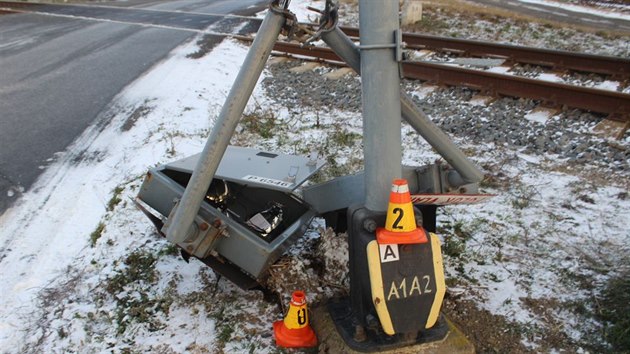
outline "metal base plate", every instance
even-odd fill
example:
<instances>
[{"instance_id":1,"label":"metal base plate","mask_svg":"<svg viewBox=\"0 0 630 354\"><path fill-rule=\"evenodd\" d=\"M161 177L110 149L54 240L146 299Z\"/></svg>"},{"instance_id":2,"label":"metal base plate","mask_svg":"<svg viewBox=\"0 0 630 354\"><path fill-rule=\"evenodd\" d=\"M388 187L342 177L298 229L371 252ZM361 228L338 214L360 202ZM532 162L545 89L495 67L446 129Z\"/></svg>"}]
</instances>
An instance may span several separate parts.
<instances>
[{"instance_id":1,"label":"metal base plate","mask_svg":"<svg viewBox=\"0 0 630 354\"><path fill-rule=\"evenodd\" d=\"M361 352L374 352L439 341L445 339L449 331L448 326L442 314L434 327L428 330L419 332L415 338L409 338L401 334L390 336L384 333L380 328L365 328L365 338L361 341L354 337L357 323L352 313L349 298L344 298L336 302L329 303L327 307L330 316L337 330L348 347Z\"/></svg>"}]
</instances>

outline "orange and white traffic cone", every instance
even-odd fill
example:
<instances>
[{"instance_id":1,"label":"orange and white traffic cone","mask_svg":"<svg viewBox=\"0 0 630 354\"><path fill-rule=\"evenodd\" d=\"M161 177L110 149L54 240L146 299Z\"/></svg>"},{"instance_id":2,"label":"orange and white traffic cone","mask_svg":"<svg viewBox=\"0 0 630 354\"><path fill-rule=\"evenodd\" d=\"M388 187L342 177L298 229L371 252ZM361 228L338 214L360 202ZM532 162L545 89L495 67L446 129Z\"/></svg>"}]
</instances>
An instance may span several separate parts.
<instances>
[{"instance_id":1,"label":"orange and white traffic cone","mask_svg":"<svg viewBox=\"0 0 630 354\"><path fill-rule=\"evenodd\" d=\"M413 206L409 190L408 183L405 179L397 179L393 181L386 218L385 228L377 228L376 233L377 242L380 244L406 244L425 243L429 241L423 228L418 228L416 224Z\"/></svg>"},{"instance_id":2,"label":"orange and white traffic cone","mask_svg":"<svg viewBox=\"0 0 630 354\"><path fill-rule=\"evenodd\" d=\"M283 320L274 322L273 326L276 345L286 348L312 347L317 345L317 338L312 328L310 327L305 293L302 291L295 291L292 295L292 299L287 314Z\"/></svg>"}]
</instances>

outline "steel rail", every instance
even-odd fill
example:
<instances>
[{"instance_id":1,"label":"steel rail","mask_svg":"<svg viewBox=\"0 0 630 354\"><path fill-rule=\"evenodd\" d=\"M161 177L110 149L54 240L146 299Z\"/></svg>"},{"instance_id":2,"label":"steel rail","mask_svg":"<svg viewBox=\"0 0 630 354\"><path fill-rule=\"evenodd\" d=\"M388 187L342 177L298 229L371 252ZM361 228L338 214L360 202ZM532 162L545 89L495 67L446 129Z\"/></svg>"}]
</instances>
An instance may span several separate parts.
<instances>
[{"instance_id":1,"label":"steel rail","mask_svg":"<svg viewBox=\"0 0 630 354\"><path fill-rule=\"evenodd\" d=\"M439 84L468 87L493 94L506 96L528 98L541 101L546 104L558 106L565 106L595 112L607 114L612 119L625 122L630 120L630 94L557 83L514 76L462 68L449 65L420 62L405 61L400 64L405 78L425 80ZM298 44L282 42L277 42L274 47L274 51L310 58L328 61L340 65L344 62L330 48L316 47L303 47Z\"/></svg>"},{"instance_id":2,"label":"steel rail","mask_svg":"<svg viewBox=\"0 0 630 354\"><path fill-rule=\"evenodd\" d=\"M630 80L630 59L626 58L579 53L495 43L475 40L461 39L413 33L403 33L403 40L410 49L429 49L439 51L456 51L465 53L472 56L488 56L502 58L515 62L549 67L560 70L570 70L610 75L621 80ZM223 14L188 12L175 12L151 9L130 9L111 6L71 4L31 3L0 1L0 9L5 12L33 12L27 9L37 9L45 13L57 13L53 9L91 8L96 9L108 9L119 13L127 11L154 13L168 13L180 15L187 15L232 18L238 18L254 22L262 22L262 19L246 16ZM359 38L359 28L342 26L340 28L347 36ZM304 23L300 25L316 27L316 25L308 23ZM104 14L100 14L93 18L100 18ZM81 16L91 17L85 14Z\"/></svg>"},{"instance_id":3,"label":"steel rail","mask_svg":"<svg viewBox=\"0 0 630 354\"><path fill-rule=\"evenodd\" d=\"M473 40L452 38L412 33L403 33L403 40L411 49L428 49L441 51L450 50L460 51L472 56L489 56L505 58L513 62L538 65L561 70L570 70L610 75L614 77L626 80L630 78L630 59L618 57L597 55L513 45L503 44ZM349 36L358 38L359 28L341 26L340 29Z\"/></svg>"},{"instance_id":4,"label":"steel rail","mask_svg":"<svg viewBox=\"0 0 630 354\"><path fill-rule=\"evenodd\" d=\"M558 106L565 105L569 107L608 114L611 119L626 121L630 119L630 95L618 92L564 84L509 75L500 74L430 63L418 62L403 62L402 67L405 78L425 80L450 85L465 86L501 95L528 98L541 101L546 104Z\"/></svg>"}]
</instances>

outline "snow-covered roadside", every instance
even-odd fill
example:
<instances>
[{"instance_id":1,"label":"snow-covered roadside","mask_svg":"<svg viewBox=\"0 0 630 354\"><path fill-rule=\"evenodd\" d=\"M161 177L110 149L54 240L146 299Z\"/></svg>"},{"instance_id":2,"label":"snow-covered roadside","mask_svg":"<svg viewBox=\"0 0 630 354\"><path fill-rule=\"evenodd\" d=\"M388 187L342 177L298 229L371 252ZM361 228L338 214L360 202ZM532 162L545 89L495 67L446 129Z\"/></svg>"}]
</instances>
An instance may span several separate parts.
<instances>
[{"instance_id":1,"label":"snow-covered roadside","mask_svg":"<svg viewBox=\"0 0 630 354\"><path fill-rule=\"evenodd\" d=\"M99 313L103 313L110 325L116 309L94 300L104 282L120 275L121 267L128 269L130 260L163 255L169 246L166 241L155 238L154 228L130 201L148 168L199 152L234 80L248 47L229 40L221 43L208 55L199 59L187 57L199 49L195 41L184 44L118 95L90 128L85 131L47 170L15 206L4 213L0 220L0 345L2 352L39 351L91 351L108 348L121 350L130 346L129 342L120 338L97 336L82 321L98 322ZM205 316L201 316L196 324L190 308L178 311L176 303L170 311L167 336L175 338L170 348L180 353L190 343L208 348L215 341L214 324ZM204 287L199 278L210 279L215 275L199 262L188 266L167 253L167 266L158 261L151 265L180 280L192 277L177 290L181 296L193 294ZM133 343L138 346L170 345L164 338L148 336ZM247 111L255 110L264 99L258 87L249 102ZM186 330L177 331L192 322L194 336ZM311 2L296 2L291 5L300 9ZM217 287L233 290L231 284L221 284ZM178 346L186 341L188 335L191 339L183 348ZM113 336L121 330L113 326ZM118 299L125 298L125 294L115 294Z\"/></svg>"},{"instance_id":2,"label":"snow-covered roadside","mask_svg":"<svg viewBox=\"0 0 630 354\"><path fill-rule=\"evenodd\" d=\"M215 117L236 75L248 47L226 40L214 50L212 55L196 60L185 57L198 48L194 42L182 46L151 71L128 87L114 100L110 109L64 153L59 157L58 162L49 168L33 188L18 204L3 215L0 229L2 279L0 283L1 303L0 348L21 348L24 344L24 331L37 325L33 322L40 316L36 301L42 291L64 281L70 268L102 274L103 270L91 264L94 250L90 246L90 235L107 213L108 205L117 187L138 183L148 167L198 152L203 146L211 122L208 117ZM149 226L141 215L130 212L127 226L106 224L105 229L111 232L115 226L120 235L129 235L128 227L135 229L138 225L146 233ZM123 254L146 240L130 236L106 251L112 256ZM127 191L121 196L126 204L134 192ZM42 333L34 333L35 338Z\"/></svg>"}]
</instances>

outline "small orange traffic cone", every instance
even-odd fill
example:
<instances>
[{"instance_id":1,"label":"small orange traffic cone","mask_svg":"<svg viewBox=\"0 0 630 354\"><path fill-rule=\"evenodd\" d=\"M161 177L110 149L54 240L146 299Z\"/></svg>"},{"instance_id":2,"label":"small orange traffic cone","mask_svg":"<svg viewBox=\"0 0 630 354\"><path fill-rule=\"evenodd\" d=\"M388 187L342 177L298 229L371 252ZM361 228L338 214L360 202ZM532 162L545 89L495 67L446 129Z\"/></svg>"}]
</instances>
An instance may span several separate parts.
<instances>
[{"instance_id":1,"label":"small orange traffic cone","mask_svg":"<svg viewBox=\"0 0 630 354\"><path fill-rule=\"evenodd\" d=\"M377 228L376 233L377 242L380 244L406 244L425 243L429 241L423 228L416 227L415 217L413 207L409 190L408 183L405 179L396 179L393 181L386 218L385 228Z\"/></svg>"},{"instance_id":2,"label":"small orange traffic cone","mask_svg":"<svg viewBox=\"0 0 630 354\"><path fill-rule=\"evenodd\" d=\"M302 291L295 291L292 295L292 299L287 314L284 320L273 322L274 335L277 345L281 347L288 348L312 347L317 345L317 338L309 323L306 299L306 294Z\"/></svg>"}]
</instances>

